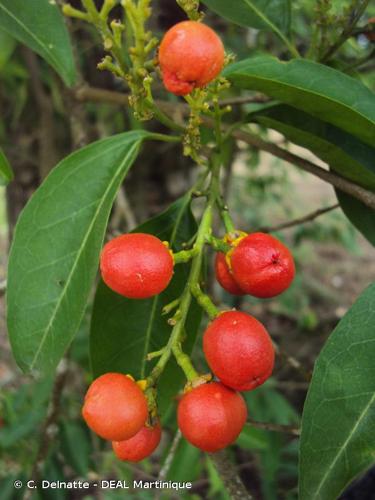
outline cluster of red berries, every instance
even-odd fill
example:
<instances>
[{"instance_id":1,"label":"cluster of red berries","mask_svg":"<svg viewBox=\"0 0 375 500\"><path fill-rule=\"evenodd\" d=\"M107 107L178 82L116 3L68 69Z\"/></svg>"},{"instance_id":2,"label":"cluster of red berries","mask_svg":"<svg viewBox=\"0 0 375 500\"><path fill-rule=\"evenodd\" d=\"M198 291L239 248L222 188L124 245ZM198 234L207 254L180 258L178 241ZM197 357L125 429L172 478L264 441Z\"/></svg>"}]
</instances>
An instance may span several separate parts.
<instances>
[{"instance_id":1,"label":"cluster of red berries","mask_svg":"<svg viewBox=\"0 0 375 500\"><path fill-rule=\"evenodd\" d=\"M237 438L247 420L247 409L243 397L236 391L249 391L264 383L272 373L274 362L274 350L271 338L262 324L253 317L243 312L231 310L220 313L208 326L203 337L203 349L209 367L220 382L201 383L185 392L178 404L178 425L182 433L189 442L205 451L213 452L229 445ZM160 441L161 429L159 421L149 417L147 401L140 383L136 383L130 376L114 373L107 373L94 381L87 392L82 414L90 428L100 436L113 442L113 450L121 460L136 461L142 460L153 452ZM258 297L269 297L279 294L288 287L294 276L294 262L289 250L274 237L262 233L226 235L225 241L231 246L227 255L219 253L216 258L216 274L219 281L226 290L236 294L249 293ZM151 297L161 292L168 286L173 274L174 260L168 244L149 234L133 233L120 236L107 243L102 251L100 264L103 280L111 289L128 298L141 299Z\"/></svg>"},{"instance_id":2,"label":"cluster of red berries","mask_svg":"<svg viewBox=\"0 0 375 500\"><path fill-rule=\"evenodd\" d=\"M87 424L96 434L105 439L112 441L113 450L119 459L134 462L142 460L151 454L159 444L161 436L161 428L158 421L148 422L148 407L146 398L141 388L130 376L117 373L107 373L96 379L89 388L86 394L82 411L83 416Z\"/></svg>"},{"instance_id":3,"label":"cluster of red berries","mask_svg":"<svg viewBox=\"0 0 375 500\"><path fill-rule=\"evenodd\" d=\"M262 324L252 316L240 311L227 311L221 313L210 323L203 336L203 350L210 369L219 381L207 382L202 378L185 392L179 401L177 415L179 428L188 441L204 451L215 452L234 442L240 433L247 419L247 406L239 391L251 390L265 382L272 372L274 363L274 350L271 338ZM150 455L158 446L161 436L160 423L154 416L150 416L146 397L142 389L142 382L135 382L131 376L117 373L107 373L94 381L87 392L83 408L83 415L89 427L102 438L112 441L115 454L122 460L139 461ZM218 253L215 262L216 277L224 289L235 295L248 294L263 298L276 296L286 289L293 279L295 270L292 255L283 244L268 234L258 233L235 233L224 238L230 249L226 254ZM100 267L103 280L114 291L130 299L145 299L161 293L169 284L173 276L174 258L167 244L149 234L133 233L120 236L106 244L101 254ZM175 25L165 34L159 49L159 63L165 88L176 95L186 95L196 88L202 88L217 77L224 65L224 48L217 34L202 23L187 21Z\"/></svg>"}]
</instances>

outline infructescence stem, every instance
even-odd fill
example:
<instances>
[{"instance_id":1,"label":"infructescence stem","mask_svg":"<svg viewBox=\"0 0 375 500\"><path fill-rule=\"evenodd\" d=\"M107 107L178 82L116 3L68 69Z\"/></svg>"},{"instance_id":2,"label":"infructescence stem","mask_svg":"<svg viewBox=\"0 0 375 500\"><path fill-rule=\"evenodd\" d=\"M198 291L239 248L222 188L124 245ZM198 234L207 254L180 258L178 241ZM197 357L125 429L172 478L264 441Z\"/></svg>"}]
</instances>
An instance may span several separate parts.
<instances>
[{"instance_id":1,"label":"infructescence stem","mask_svg":"<svg viewBox=\"0 0 375 500\"><path fill-rule=\"evenodd\" d=\"M192 297L192 291L199 283L201 273L203 257L203 250L206 240L207 235L211 233L213 213L214 206L217 198L218 182L220 163L215 163L212 169L210 188L210 194L200 223L194 248L196 253L192 260L190 272L187 284L181 297L177 313L177 321L172 330L170 338L153 370L147 379L147 386L152 388L163 371L172 354L175 356L177 362L185 374L187 379L191 381L198 378L198 374L194 368L188 356L181 350L181 344L186 320L191 303Z\"/></svg>"}]
</instances>

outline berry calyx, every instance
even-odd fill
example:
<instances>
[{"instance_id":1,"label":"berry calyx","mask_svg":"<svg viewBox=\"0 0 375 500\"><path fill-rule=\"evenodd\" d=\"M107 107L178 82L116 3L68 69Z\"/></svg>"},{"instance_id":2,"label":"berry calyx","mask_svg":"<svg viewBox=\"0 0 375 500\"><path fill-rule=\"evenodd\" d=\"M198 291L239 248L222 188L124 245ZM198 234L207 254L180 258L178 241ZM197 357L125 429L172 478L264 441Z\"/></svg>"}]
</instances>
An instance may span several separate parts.
<instances>
[{"instance_id":1,"label":"berry calyx","mask_svg":"<svg viewBox=\"0 0 375 500\"><path fill-rule=\"evenodd\" d=\"M247 419L247 408L242 396L238 393L218 382L210 382L194 388L190 391L185 393L179 402L177 415L178 421L178 425L183 435L189 442L203 451L214 452L226 447L235 441L240 433Z\"/></svg>"},{"instance_id":2,"label":"berry calyx","mask_svg":"<svg viewBox=\"0 0 375 500\"><path fill-rule=\"evenodd\" d=\"M121 441L129 439L135 435L144 425L148 415L147 401L144 394L135 381L125 375L118 373L107 373L97 378L90 386L86 394L82 411L83 417L89 427L102 438L113 441Z\"/></svg>"},{"instance_id":3,"label":"berry calyx","mask_svg":"<svg viewBox=\"0 0 375 500\"><path fill-rule=\"evenodd\" d=\"M275 355L272 341L265 327L255 318L243 312L237 311L229 311L221 314L210 323L203 336L203 350L208 364L215 375L221 382L227 386L240 391L252 390L266 381L272 373Z\"/></svg>"},{"instance_id":4,"label":"berry calyx","mask_svg":"<svg viewBox=\"0 0 375 500\"><path fill-rule=\"evenodd\" d=\"M226 258L224 253L218 252L215 258L215 272L216 278L222 288L231 294L239 296L245 295L245 293L239 286L234 279L227 263Z\"/></svg>"},{"instance_id":5,"label":"berry calyx","mask_svg":"<svg viewBox=\"0 0 375 500\"><path fill-rule=\"evenodd\" d=\"M177 95L187 95L195 88L201 88L205 86L215 78L220 72L224 63L224 48L220 39L214 31L206 25L199 22L191 21L184 21L175 25L167 31L162 40L159 50L159 62L162 74L164 84L167 90Z\"/></svg>"},{"instance_id":6,"label":"berry calyx","mask_svg":"<svg viewBox=\"0 0 375 500\"><path fill-rule=\"evenodd\" d=\"M259 232L257 233L252 233L241 239L235 248L228 253L227 256L234 280L245 293L261 298L268 298L276 296L286 290L290 285L293 280L295 273L295 268L293 256L285 245L271 235Z\"/></svg>"},{"instance_id":7,"label":"berry calyx","mask_svg":"<svg viewBox=\"0 0 375 500\"><path fill-rule=\"evenodd\" d=\"M151 297L160 293L168 286L173 274L173 257L164 243L153 235L141 233L130 233L115 238L106 244L101 252L100 265L102 277L107 286L116 292L128 298L135 299L142 299Z\"/></svg>"},{"instance_id":8,"label":"berry calyx","mask_svg":"<svg viewBox=\"0 0 375 500\"><path fill-rule=\"evenodd\" d=\"M159 444L161 437L161 427L159 422L152 427L144 426L130 439L122 441L113 441L112 444L113 451L118 458L123 461L138 462L145 459L153 453Z\"/></svg>"}]
</instances>

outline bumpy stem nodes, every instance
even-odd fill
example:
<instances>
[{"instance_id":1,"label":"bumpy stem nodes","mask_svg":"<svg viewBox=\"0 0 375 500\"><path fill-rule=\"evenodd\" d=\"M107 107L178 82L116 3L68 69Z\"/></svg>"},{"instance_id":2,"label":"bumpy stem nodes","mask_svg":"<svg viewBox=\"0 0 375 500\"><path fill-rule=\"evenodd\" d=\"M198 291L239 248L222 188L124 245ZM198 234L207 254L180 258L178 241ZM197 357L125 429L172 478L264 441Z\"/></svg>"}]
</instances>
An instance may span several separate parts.
<instances>
[{"instance_id":1,"label":"bumpy stem nodes","mask_svg":"<svg viewBox=\"0 0 375 500\"><path fill-rule=\"evenodd\" d=\"M199 0L176 0L177 4L184 10L186 14L189 18L190 19L194 21L198 21L202 19L203 17L203 13L199 11Z\"/></svg>"},{"instance_id":2,"label":"bumpy stem nodes","mask_svg":"<svg viewBox=\"0 0 375 500\"><path fill-rule=\"evenodd\" d=\"M206 312L210 319L214 319L219 313L219 312L215 305L212 301L208 295L203 292L198 282L191 285L191 291L198 303Z\"/></svg>"}]
</instances>

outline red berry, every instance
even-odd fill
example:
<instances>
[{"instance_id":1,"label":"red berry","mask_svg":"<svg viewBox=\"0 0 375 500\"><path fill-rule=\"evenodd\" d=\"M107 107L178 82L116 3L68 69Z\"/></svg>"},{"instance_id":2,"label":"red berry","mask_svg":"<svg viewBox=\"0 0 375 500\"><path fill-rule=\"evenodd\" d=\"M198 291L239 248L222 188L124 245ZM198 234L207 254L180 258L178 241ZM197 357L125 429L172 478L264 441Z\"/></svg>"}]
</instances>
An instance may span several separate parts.
<instances>
[{"instance_id":1,"label":"red berry","mask_svg":"<svg viewBox=\"0 0 375 500\"><path fill-rule=\"evenodd\" d=\"M241 239L236 247L229 254L230 264L233 276L235 280L243 291L256 297L263 298L267 298L275 296L281 293L289 287L295 275L295 267L293 258L287 247L271 235L263 233L252 233Z\"/></svg>"},{"instance_id":2,"label":"red berry","mask_svg":"<svg viewBox=\"0 0 375 500\"><path fill-rule=\"evenodd\" d=\"M159 294L168 286L173 274L173 259L167 247L156 236L140 233L132 233L123 235L113 239L104 246L101 256L100 265L103 280L112 290L128 298L135 299L143 299Z\"/></svg>"},{"instance_id":3,"label":"red berry","mask_svg":"<svg viewBox=\"0 0 375 500\"><path fill-rule=\"evenodd\" d=\"M219 378L223 384L240 391L251 390L262 384L268 379L272 372L274 364L274 350L271 339L267 331L261 323L253 317L243 312L235 311L229 311L221 314L208 326L203 337L203 348L206 359L215 376Z\"/></svg>"},{"instance_id":4,"label":"red berry","mask_svg":"<svg viewBox=\"0 0 375 500\"><path fill-rule=\"evenodd\" d=\"M245 295L245 293L238 285L234 279L226 261L225 254L219 252L216 254L215 261L215 271L216 277L221 286L228 292L234 295L239 295L237 296Z\"/></svg>"},{"instance_id":5,"label":"red berry","mask_svg":"<svg viewBox=\"0 0 375 500\"><path fill-rule=\"evenodd\" d=\"M90 386L86 394L82 412L82 414L88 426L97 434L105 439L113 441L120 441L129 439L135 435L144 425L148 415L148 411L147 402L143 392L135 382L128 376L118 373L107 373L96 379Z\"/></svg>"},{"instance_id":6,"label":"red berry","mask_svg":"<svg viewBox=\"0 0 375 500\"><path fill-rule=\"evenodd\" d=\"M161 437L161 427L159 422L153 427L143 426L140 431L131 438L124 441L113 441L112 445L114 452L119 459L125 461L138 462L146 458L153 453L159 444Z\"/></svg>"},{"instance_id":7,"label":"red berry","mask_svg":"<svg viewBox=\"0 0 375 500\"><path fill-rule=\"evenodd\" d=\"M178 425L183 435L190 443L204 451L211 452L217 451L229 445L234 442L240 433L247 419L247 409L243 397L238 393L230 389L218 382L210 382L212 383L203 384L184 394L178 405Z\"/></svg>"},{"instance_id":8,"label":"red berry","mask_svg":"<svg viewBox=\"0 0 375 500\"><path fill-rule=\"evenodd\" d=\"M220 39L212 29L202 23L193 21L185 21L177 24L167 31L162 40L159 50L159 61L164 84L167 90L177 95L184 95L188 94L195 88L200 88L205 86L215 78L220 72L224 63L224 48Z\"/></svg>"}]
</instances>

